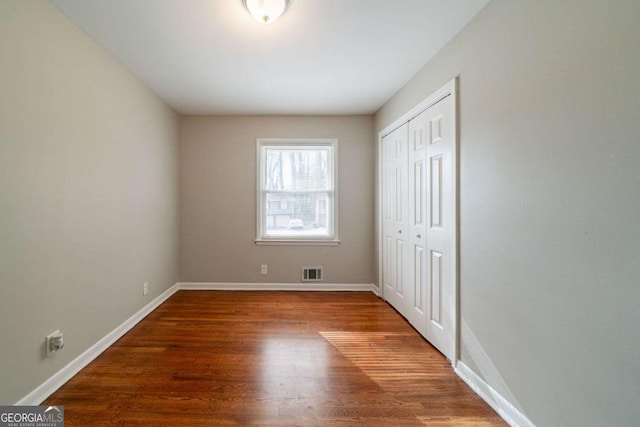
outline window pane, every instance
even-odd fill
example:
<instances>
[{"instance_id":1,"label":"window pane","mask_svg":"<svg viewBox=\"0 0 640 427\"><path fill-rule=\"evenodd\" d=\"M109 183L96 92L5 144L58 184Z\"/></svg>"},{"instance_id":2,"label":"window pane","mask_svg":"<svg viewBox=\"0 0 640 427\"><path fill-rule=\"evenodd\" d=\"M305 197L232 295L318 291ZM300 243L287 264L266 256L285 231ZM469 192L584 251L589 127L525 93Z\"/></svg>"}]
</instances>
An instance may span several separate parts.
<instances>
[{"instance_id":1,"label":"window pane","mask_svg":"<svg viewBox=\"0 0 640 427\"><path fill-rule=\"evenodd\" d=\"M325 191L331 189L330 170L331 147L316 147L311 148L301 147L282 148L274 147L265 147L264 189L268 191Z\"/></svg>"},{"instance_id":2,"label":"window pane","mask_svg":"<svg viewBox=\"0 0 640 427\"><path fill-rule=\"evenodd\" d=\"M305 236L329 236L329 210L330 206L328 193L301 193L266 193L266 222L265 227L267 236L284 236L288 237Z\"/></svg>"}]
</instances>

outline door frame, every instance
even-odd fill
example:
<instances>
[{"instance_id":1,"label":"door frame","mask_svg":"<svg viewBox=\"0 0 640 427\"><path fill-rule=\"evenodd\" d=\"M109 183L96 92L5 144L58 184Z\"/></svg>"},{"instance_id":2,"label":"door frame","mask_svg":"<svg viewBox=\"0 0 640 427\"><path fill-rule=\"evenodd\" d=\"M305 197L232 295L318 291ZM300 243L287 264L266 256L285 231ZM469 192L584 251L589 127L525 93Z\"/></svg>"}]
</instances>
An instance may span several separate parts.
<instances>
[{"instance_id":1,"label":"door frame","mask_svg":"<svg viewBox=\"0 0 640 427\"><path fill-rule=\"evenodd\" d=\"M453 231L455 243L454 256L454 279L454 347L452 365L454 369L460 359L460 313L459 278L459 258L460 254L459 247L459 172L458 137L459 133L458 112L458 77L454 77L439 89L384 128L378 134L377 150L378 154L377 169L377 198L376 229L378 236L377 242L378 274L378 287L381 297L386 300L384 295L383 276L383 256L382 203L383 173L382 138L389 134L448 96L453 96L454 111L453 148L454 210L454 222L455 226Z\"/></svg>"}]
</instances>

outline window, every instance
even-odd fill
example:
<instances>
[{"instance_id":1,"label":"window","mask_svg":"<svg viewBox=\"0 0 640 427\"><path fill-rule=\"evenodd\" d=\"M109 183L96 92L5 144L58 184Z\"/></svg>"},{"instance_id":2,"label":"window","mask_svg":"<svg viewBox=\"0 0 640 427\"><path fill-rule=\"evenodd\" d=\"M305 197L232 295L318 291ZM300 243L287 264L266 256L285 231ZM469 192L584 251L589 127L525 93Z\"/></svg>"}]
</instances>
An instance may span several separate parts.
<instances>
[{"instance_id":1,"label":"window","mask_svg":"<svg viewBox=\"0 0 640 427\"><path fill-rule=\"evenodd\" d=\"M258 183L257 224L257 243L301 243L338 244L337 227L336 179L337 139L258 139L257 144Z\"/></svg>"}]
</instances>

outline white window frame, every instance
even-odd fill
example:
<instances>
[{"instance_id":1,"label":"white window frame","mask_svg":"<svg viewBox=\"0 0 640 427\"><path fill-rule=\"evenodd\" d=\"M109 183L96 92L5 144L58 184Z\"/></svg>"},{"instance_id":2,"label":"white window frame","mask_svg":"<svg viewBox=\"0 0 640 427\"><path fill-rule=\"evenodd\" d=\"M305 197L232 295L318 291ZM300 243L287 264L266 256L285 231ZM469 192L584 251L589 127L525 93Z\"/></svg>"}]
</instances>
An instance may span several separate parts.
<instances>
[{"instance_id":1,"label":"white window frame","mask_svg":"<svg viewBox=\"0 0 640 427\"><path fill-rule=\"evenodd\" d=\"M257 189L256 194L257 198L256 219L256 245L337 245L340 243L338 236L338 140L333 138L258 138L256 163L257 167ZM328 211L329 216L328 225L328 236L296 236L292 237L282 236L266 236L266 196L268 192L264 189L264 147L299 147L301 146L331 147L330 172L331 187L329 191L329 201L331 205Z\"/></svg>"}]
</instances>

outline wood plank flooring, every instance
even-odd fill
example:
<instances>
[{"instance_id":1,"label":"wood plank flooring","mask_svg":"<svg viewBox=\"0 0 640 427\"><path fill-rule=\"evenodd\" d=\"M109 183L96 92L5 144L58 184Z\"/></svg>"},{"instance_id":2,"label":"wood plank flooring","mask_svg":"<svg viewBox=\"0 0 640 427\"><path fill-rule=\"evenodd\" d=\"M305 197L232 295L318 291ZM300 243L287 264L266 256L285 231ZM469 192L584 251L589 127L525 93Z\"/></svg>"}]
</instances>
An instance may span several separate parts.
<instances>
[{"instance_id":1,"label":"wood plank flooring","mask_svg":"<svg viewBox=\"0 0 640 427\"><path fill-rule=\"evenodd\" d=\"M445 427L462 426L507 426L496 413L453 373L451 365L396 312L382 300L367 292L272 292L179 291L43 403L47 405L64 405L66 426L118 425L133 426L417 426Z\"/></svg>"}]
</instances>

